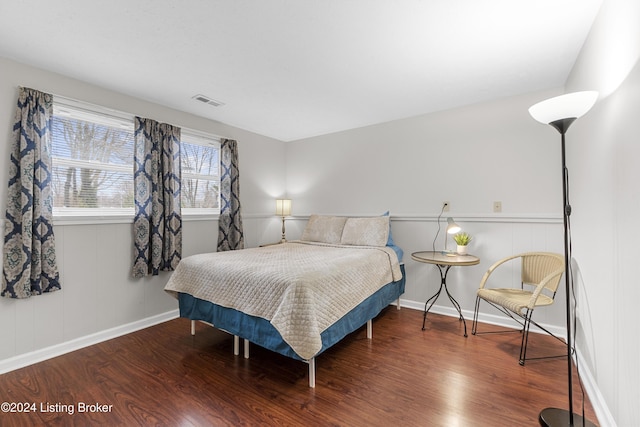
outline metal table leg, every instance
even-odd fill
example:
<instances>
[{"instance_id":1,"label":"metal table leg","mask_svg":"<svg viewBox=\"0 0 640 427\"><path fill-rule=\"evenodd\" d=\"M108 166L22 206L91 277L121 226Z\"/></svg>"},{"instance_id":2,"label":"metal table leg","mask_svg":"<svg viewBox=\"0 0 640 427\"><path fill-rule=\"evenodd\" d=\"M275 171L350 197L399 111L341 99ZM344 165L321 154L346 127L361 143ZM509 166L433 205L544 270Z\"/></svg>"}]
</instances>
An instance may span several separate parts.
<instances>
[{"instance_id":1,"label":"metal table leg","mask_svg":"<svg viewBox=\"0 0 640 427\"><path fill-rule=\"evenodd\" d=\"M436 264L440 272L441 280L440 287L436 294L429 298L425 304L423 320L422 330L425 330L426 317L428 312L431 308L437 299L441 292L443 288L454 307L455 307L459 314L459 320L463 322L464 328L464 337L468 337L467 333L466 322L462 314L460 305L453 297L448 290L446 283L446 280L448 272L452 265L444 265ZM430 301L432 303L428 305Z\"/></svg>"}]
</instances>

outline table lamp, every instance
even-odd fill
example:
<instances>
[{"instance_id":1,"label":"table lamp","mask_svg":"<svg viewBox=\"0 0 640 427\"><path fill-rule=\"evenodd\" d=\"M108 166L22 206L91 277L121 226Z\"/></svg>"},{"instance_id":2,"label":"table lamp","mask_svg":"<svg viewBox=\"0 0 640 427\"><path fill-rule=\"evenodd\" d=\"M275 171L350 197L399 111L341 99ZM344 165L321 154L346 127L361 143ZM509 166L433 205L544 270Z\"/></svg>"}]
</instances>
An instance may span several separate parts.
<instances>
[{"instance_id":1,"label":"table lamp","mask_svg":"<svg viewBox=\"0 0 640 427\"><path fill-rule=\"evenodd\" d=\"M281 242L286 242L285 231L285 217L291 215L291 208L292 204L290 199L276 199L276 214L282 218L282 235Z\"/></svg>"},{"instance_id":2,"label":"table lamp","mask_svg":"<svg viewBox=\"0 0 640 427\"><path fill-rule=\"evenodd\" d=\"M447 226L445 236L445 253L448 253L447 246L447 242L448 236L446 235L452 235L457 233L461 231L461 227L450 217L448 217L447 220Z\"/></svg>"}]
</instances>

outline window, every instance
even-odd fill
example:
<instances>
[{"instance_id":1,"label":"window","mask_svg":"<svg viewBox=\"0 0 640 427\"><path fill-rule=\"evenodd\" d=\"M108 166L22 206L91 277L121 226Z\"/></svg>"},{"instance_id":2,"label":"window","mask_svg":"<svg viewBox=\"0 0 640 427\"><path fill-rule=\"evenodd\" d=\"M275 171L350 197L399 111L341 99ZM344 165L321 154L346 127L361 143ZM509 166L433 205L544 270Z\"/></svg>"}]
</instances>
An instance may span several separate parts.
<instances>
[{"instance_id":1,"label":"window","mask_svg":"<svg viewBox=\"0 0 640 427\"><path fill-rule=\"evenodd\" d=\"M134 128L132 115L62 98L55 98L54 103L54 112L52 124L52 167L53 213L56 218L100 217L121 217L132 218L134 214L134 191L133 170ZM181 128L181 158L182 180L181 184L183 215L217 215L219 211L219 160L220 140L215 136Z\"/></svg>"},{"instance_id":2,"label":"window","mask_svg":"<svg viewBox=\"0 0 640 427\"><path fill-rule=\"evenodd\" d=\"M182 209L183 214L219 214L219 176L220 162L219 158L220 144L219 139L182 129L181 136L181 155L182 179L181 183Z\"/></svg>"},{"instance_id":3,"label":"window","mask_svg":"<svg viewBox=\"0 0 640 427\"><path fill-rule=\"evenodd\" d=\"M134 140L132 120L88 110L77 106L54 103L54 112L52 130L52 167L53 211L55 216L134 215L133 193L133 154Z\"/></svg>"}]
</instances>

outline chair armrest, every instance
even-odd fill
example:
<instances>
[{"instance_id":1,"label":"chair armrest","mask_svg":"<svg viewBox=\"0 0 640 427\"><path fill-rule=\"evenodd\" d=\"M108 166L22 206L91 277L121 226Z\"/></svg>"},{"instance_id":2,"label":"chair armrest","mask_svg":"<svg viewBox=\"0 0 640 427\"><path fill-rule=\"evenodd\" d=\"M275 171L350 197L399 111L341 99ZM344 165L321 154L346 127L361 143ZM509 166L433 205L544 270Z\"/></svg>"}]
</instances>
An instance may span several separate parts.
<instances>
[{"instance_id":1,"label":"chair armrest","mask_svg":"<svg viewBox=\"0 0 640 427\"><path fill-rule=\"evenodd\" d=\"M560 268L546 276L536 287L532 294L532 295L527 307L530 309L533 309L541 292L550 281L555 279L557 276L561 276L564 272L564 267ZM557 279L560 280L560 278Z\"/></svg>"},{"instance_id":2,"label":"chair armrest","mask_svg":"<svg viewBox=\"0 0 640 427\"><path fill-rule=\"evenodd\" d=\"M504 258L496 262L492 265L490 267L484 275L480 282L479 289L484 289L487 281L489 277L497 267L504 263L512 260L518 258L522 257L522 254L517 254L519 255L515 255Z\"/></svg>"}]
</instances>

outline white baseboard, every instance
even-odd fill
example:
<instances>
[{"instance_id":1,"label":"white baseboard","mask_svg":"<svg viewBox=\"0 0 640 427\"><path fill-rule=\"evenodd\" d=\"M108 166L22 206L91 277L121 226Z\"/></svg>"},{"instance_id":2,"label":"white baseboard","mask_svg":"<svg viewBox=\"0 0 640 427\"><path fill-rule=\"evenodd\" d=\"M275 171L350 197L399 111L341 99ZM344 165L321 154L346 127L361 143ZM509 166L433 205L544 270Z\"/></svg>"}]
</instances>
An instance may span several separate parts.
<instances>
[{"instance_id":1,"label":"white baseboard","mask_svg":"<svg viewBox=\"0 0 640 427\"><path fill-rule=\"evenodd\" d=\"M8 372L80 349L95 344L149 327L179 317L179 311L176 309L171 311L143 319L127 324L82 337L24 354L0 361L0 374Z\"/></svg>"},{"instance_id":2,"label":"white baseboard","mask_svg":"<svg viewBox=\"0 0 640 427\"><path fill-rule=\"evenodd\" d=\"M615 420L604 399L590 370L584 368L587 364L581 353L577 351L577 356L580 377L586 394L589 398L598 419L598 425L602 427L614 427L617 425ZM575 396L579 391L574 388L573 392ZM575 407L573 412L578 412ZM594 422L597 420L592 420L590 421Z\"/></svg>"}]
</instances>

